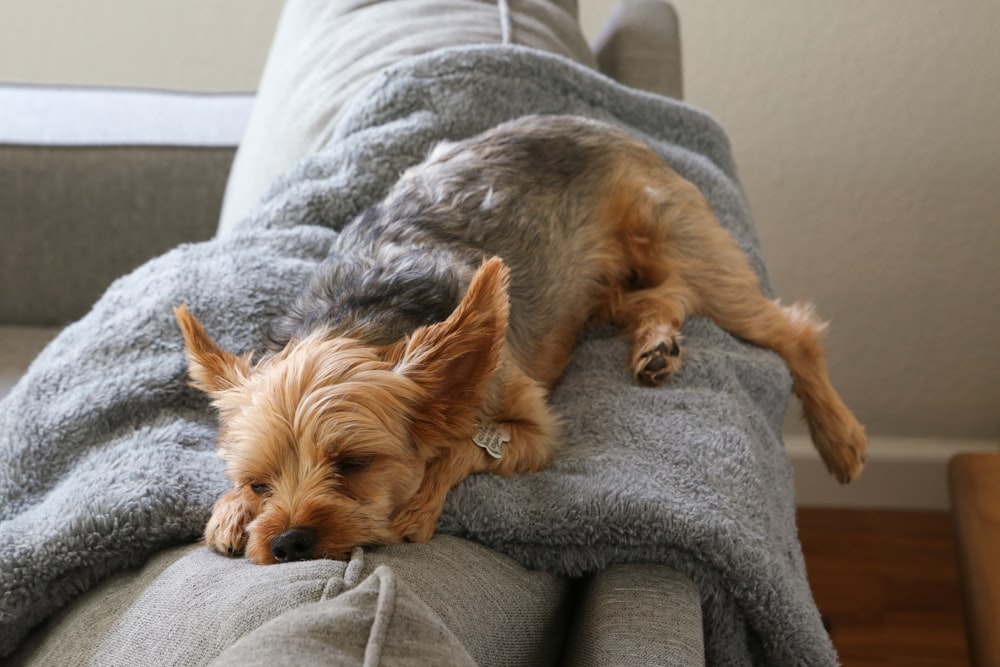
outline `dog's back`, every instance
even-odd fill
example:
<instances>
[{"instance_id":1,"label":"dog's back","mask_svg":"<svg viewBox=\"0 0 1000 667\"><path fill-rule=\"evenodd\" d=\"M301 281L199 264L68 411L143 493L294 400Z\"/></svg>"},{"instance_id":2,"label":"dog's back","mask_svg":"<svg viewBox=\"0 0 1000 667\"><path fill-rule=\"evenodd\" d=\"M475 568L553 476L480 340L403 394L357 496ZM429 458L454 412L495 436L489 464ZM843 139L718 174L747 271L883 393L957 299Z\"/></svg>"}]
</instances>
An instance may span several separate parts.
<instances>
[{"instance_id":1,"label":"dog's back","mask_svg":"<svg viewBox=\"0 0 1000 667\"><path fill-rule=\"evenodd\" d=\"M466 141L439 144L424 162L405 172L383 201L365 211L343 230L333 255L317 275L309 290L279 326L278 346L318 328L327 328L331 336L356 336L372 344L388 344L422 326L443 320L457 306L472 275L485 256L500 256L510 269L511 322L508 334L512 350L524 359L552 358L538 378L550 384L562 371L566 348L612 287L628 279L615 232L608 229L609 208L618 189L632 198L639 196L621 173L625 164L653 173L668 168L652 151L627 134L606 124L569 116L531 116L507 123Z\"/></svg>"}]
</instances>

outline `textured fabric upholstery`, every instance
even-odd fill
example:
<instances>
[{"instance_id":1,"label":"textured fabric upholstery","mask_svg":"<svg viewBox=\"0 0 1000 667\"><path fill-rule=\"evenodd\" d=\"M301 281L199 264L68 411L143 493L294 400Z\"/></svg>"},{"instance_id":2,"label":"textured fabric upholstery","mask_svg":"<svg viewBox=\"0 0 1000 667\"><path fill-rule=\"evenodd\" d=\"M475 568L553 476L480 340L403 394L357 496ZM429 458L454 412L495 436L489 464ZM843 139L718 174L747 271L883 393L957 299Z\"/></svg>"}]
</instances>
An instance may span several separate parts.
<instances>
[{"instance_id":1,"label":"textured fabric upholstery","mask_svg":"<svg viewBox=\"0 0 1000 667\"><path fill-rule=\"evenodd\" d=\"M265 567L221 556L203 547L191 546L162 551L140 570L120 573L57 615L12 658L13 665L207 665L218 659L220 664L379 664L374 658L382 655L383 664L542 665L556 662L566 629L556 621L569 591L569 580L523 569L508 558L479 545L447 536L424 544L356 551L350 562L319 560Z\"/></svg>"},{"instance_id":2,"label":"textured fabric upholstery","mask_svg":"<svg viewBox=\"0 0 1000 667\"><path fill-rule=\"evenodd\" d=\"M566 663L581 667L599 667L612 664L676 666L703 663L705 659L701 628L702 618L697 587L687 578L671 568L650 564L616 565L587 579L565 657Z\"/></svg>"}]
</instances>

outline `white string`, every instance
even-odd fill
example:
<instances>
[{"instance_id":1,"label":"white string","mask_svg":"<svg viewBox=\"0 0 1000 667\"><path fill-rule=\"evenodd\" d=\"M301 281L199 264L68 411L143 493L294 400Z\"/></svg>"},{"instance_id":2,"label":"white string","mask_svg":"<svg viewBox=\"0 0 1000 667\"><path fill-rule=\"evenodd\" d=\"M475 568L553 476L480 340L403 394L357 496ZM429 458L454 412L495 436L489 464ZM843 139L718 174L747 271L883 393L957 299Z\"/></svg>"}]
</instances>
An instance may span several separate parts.
<instances>
[{"instance_id":1,"label":"white string","mask_svg":"<svg viewBox=\"0 0 1000 667\"><path fill-rule=\"evenodd\" d=\"M508 0L497 0L498 5L501 31L501 40L502 44L507 45L511 44L512 19Z\"/></svg>"}]
</instances>

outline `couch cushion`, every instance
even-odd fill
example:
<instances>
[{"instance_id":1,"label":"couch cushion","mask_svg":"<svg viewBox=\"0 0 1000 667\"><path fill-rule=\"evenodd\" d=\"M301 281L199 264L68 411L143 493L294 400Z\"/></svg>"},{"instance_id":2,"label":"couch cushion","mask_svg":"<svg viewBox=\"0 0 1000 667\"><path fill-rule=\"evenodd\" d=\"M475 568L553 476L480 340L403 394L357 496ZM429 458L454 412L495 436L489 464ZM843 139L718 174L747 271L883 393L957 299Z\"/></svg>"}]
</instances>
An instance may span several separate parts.
<instances>
[{"instance_id":1,"label":"couch cushion","mask_svg":"<svg viewBox=\"0 0 1000 667\"><path fill-rule=\"evenodd\" d=\"M16 653L9 658L10 667L57 665L92 665L101 642L123 615L161 574L174 563L196 548L193 544L162 551L153 557L140 569L121 571L107 580L100 586L85 593L71 605L65 608L31 634Z\"/></svg>"},{"instance_id":2,"label":"couch cushion","mask_svg":"<svg viewBox=\"0 0 1000 667\"><path fill-rule=\"evenodd\" d=\"M35 86L0 86L0 210L4 210L5 242L0 245L0 324L60 325L81 317L114 279L180 243L209 238L215 231L229 168L254 98L250 95L181 94L119 89L89 89Z\"/></svg>"},{"instance_id":3,"label":"couch cushion","mask_svg":"<svg viewBox=\"0 0 1000 667\"><path fill-rule=\"evenodd\" d=\"M349 562L319 560L258 567L244 559L231 559L194 545L161 552L140 570L121 573L89 592L36 631L14 657L13 665L205 665L219 657L222 664L263 664L262 655L287 665L294 650L295 664L378 664L369 658L381 654L384 664L417 664L542 665L556 661L564 627L559 618L565 607L570 583L566 578L524 569L505 556L457 538L438 537L428 543L356 551ZM426 657L429 661L407 663L402 659L409 655Z\"/></svg>"},{"instance_id":4,"label":"couch cushion","mask_svg":"<svg viewBox=\"0 0 1000 667\"><path fill-rule=\"evenodd\" d=\"M373 549L365 553L366 572L385 564L390 566L428 606L434 610L469 650L479 665L553 665L559 658L572 613L574 582L567 578L524 568L513 560L474 542L440 535L428 543L398 545Z\"/></svg>"},{"instance_id":5,"label":"couch cushion","mask_svg":"<svg viewBox=\"0 0 1000 667\"><path fill-rule=\"evenodd\" d=\"M307 604L282 614L245 636L221 655L212 665L239 667L291 664L312 665L316 664L420 667L425 665L474 667L476 663L438 616L409 589L388 566L380 566L358 586L333 599Z\"/></svg>"},{"instance_id":6,"label":"couch cushion","mask_svg":"<svg viewBox=\"0 0 1000 667\"><path fill-rule=\"evenodd\" d=\"M495 0L359 0L332 3L314 0L292 0L286 4L268 59L255 105L227 187L219 232L225 233L258 202L275 178L304 155L317 149L329 140L342 108L383 69L407 57L446 47L501 43L501 16ZM596 68L596 62L576 22L574 1L524 0L511 4L511 42L562 55Z\"/></svg>"}]
</instances>

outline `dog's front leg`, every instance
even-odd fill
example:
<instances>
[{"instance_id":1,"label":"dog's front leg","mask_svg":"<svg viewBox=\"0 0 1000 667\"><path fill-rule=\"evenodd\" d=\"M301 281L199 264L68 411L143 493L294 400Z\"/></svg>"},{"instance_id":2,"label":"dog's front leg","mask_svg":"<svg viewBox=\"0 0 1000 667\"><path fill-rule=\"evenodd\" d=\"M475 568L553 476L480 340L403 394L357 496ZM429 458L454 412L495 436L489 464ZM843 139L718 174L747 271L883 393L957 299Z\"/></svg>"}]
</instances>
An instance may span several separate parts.
<instances>
[{"instance_id":1,"label":"dog's front leg","mask_svg":"<svg viewBox=\"0 0 1000 667\"><path fill-rule=\"evenodd\" d=\"M205 528L204 537L207 544L219 553L229 556L238 556L244 553L247 542L247 526L259 513L259 497L246 485L238 485L221 497L215 504L210 518Z\"/></svg>"},{"instance_id":2,"label":"dog's front leg","mask_svg":"<svg viewBox=\"0 0 1000 667\"><path fill-rule=\"evenodd\" d=\"M413 497L392 516L393 529L403 541L420 542L430 540L434 533L437 521L442 511L448 491L472 473L482 470L482 455L474 447L460 454L452 449L445 450L440 457L427 464L421 486Z\"/></svg>"}]
</instances>

